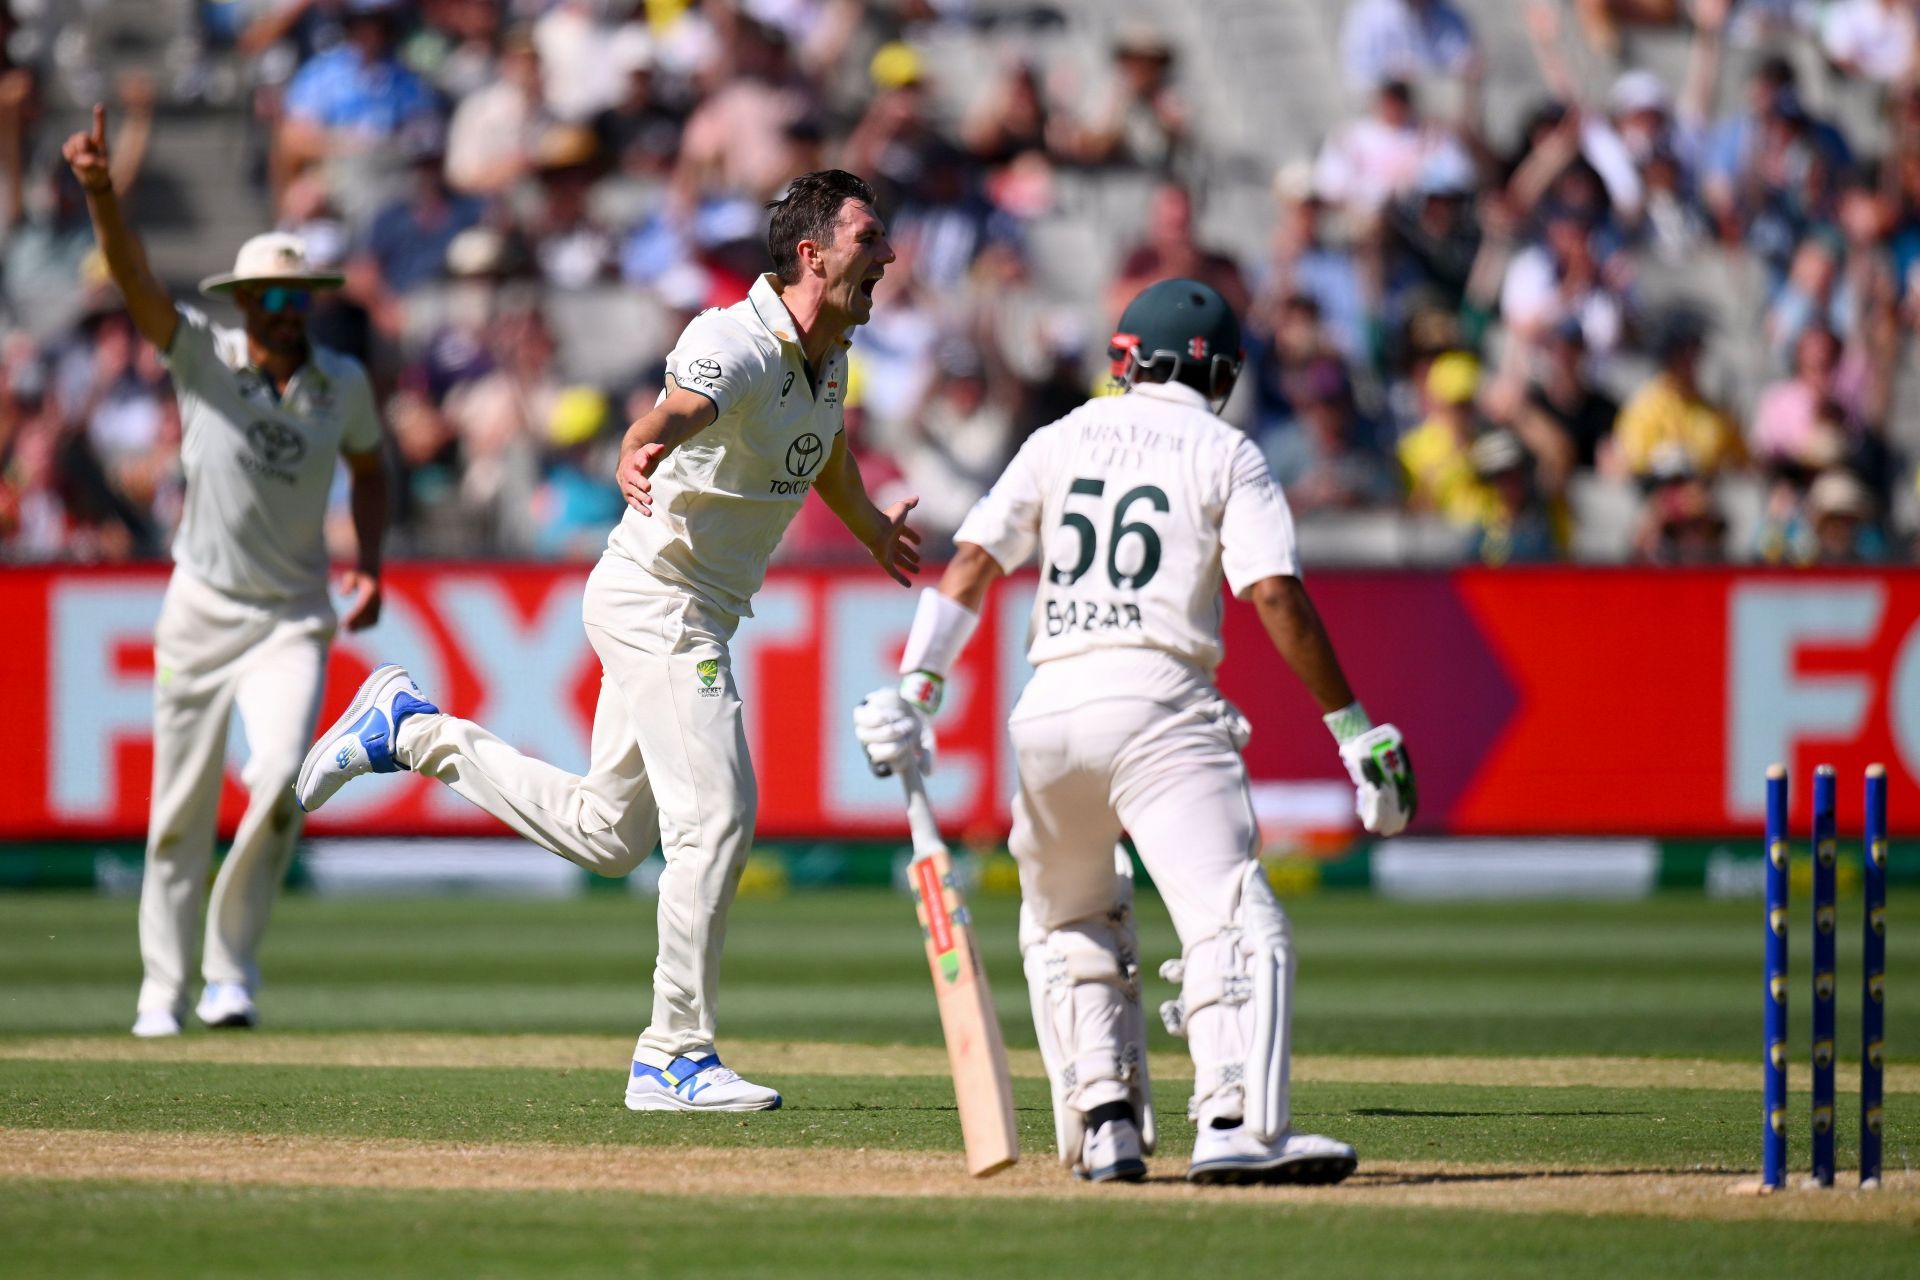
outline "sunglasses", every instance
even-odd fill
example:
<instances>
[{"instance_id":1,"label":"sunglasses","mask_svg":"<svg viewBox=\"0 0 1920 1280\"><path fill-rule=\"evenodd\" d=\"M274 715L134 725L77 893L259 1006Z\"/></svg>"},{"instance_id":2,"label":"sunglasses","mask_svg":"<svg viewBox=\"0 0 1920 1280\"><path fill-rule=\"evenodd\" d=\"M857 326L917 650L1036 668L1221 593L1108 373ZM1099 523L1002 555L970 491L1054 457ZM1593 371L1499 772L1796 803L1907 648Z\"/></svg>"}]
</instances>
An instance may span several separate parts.
<instances>
[{"instance_id":1,"label":"sunglasses","mask_svg":"<svg viewBox=\"0 0 1920 1280\"><path fill-rule=\"evenodd\" d=\"M291 313L305 316L311 309L313 300L311 291L303 288L273 286L262 290L258 295L259 302L263 310L271 314Z\"/></svg>"}]
</instances>

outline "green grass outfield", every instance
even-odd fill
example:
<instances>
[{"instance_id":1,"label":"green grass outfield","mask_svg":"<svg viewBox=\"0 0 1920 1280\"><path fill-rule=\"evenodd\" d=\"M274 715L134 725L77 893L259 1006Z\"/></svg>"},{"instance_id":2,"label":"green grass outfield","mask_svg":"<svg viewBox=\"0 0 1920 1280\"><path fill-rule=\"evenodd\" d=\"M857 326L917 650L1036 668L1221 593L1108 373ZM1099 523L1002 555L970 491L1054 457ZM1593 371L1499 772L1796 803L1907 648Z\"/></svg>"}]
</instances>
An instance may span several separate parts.
<instances>
[{"instance_id":1,"label":"green grass outfield","mask_svg":"<svg viewBox=\"0 0 1920 1280\"><path fill-rule=\"evenodd\" d=\"M619 1106L624 1055L646 1015L652 904L614 894L565 901L285 899L264 953L263 1030L141 1045L126 1035L138 973L132 901L48 894L0 895L0 1221L7 1276L558 1275L695 1271L721 1275L1130 1275L1319 1273L1620 1275L1653 1264L1713 1275L1822 1264L1859 1276L1909 1274L1920 1251L1920 1076L1902 1045L1920 1042L1920 948L1894 905L1889 957L1887 1190L1745 1198L1727 1188L1758 1165L1760 905L1675 896L1634 903L1418 905L1331 894L1290 903L1301 966L1296 996L1296 1123L1356 1142L1363 1173L1335 1190L1193 1189L1178 1180L1191 1141L1179 1044L1154 1030L1163 1144L1147 1187L1078 1189L1051 1163L1051 1126L1005 899L975 904L1017 1072L1023 1165L982 1184L959 1175L957 1127L910 903L885 891L835 891L740 902L730 931L722 1010L722 1052L787 1093L782 1112L743 1117L634 1116ZM1858 929L1841 929L1839 1150L1852 1168L1857 1118ZM1806 1057L1807 929L1796 931L1795 1061ZM1143 948L1151 965L1175 950L1162 910L1143 903ZM1807 1099L1795 1096L1794 1164L1806 1164ZM1150 977L1149 1005L1174 993Z\"/></svg>"}]
</instances>

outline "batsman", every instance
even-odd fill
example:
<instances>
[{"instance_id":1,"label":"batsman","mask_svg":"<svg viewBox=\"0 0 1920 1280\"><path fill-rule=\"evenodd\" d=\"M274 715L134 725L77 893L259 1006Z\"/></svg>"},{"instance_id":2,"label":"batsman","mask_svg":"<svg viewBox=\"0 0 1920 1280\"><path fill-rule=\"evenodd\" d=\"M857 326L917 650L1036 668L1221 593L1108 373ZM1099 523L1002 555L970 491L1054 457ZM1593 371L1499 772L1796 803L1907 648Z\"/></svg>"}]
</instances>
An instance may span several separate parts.
<instances>
[{"instance_id":1,"label":"batsman","mask_svg":"<svg viewBox=\"0 0 1920 1280\"><path fill-rule=\"evenodd\" d=\"M1181 992L1160 1011L1170 1031L1187 1039L1197 1076L1189 1110L1198 1127L1188 1178L1196 1182L1338 1183L1358 1166L1353 1146L1292 1129L1289 1102L1290 1010L1296 963L1288 922L1258 862L1259 835L1241 754L1250 726L1212 682L1221 659L1222 580L1254 606L1276 650L1316 699L1358 792L1356 809L1368 831L1393 835L1413 817L1417 798L1410 760L1398 729L1372 725L1349 686L1301 579L1290 511L1258 447L1218 415L1242 368L1239 321L1215 289L1187 278L1152 284L1125 309L1110 351L1125 395L1096 398L1031 437L957 531L957 552L937 588L923 591L903 655L900 684L870 694L855 712L856 732L877 771L932 762L931 720L991 584L1038 553L1043 569L1029 628L1032 676L1009 721L1019 777L1010 843L1022 884L1020 943L1040 1047L1051 1082L1060 1158L1076 1175L1098 1181L1141 1179L1155 1141L1129 861L1115 852L1117 838L1129 834L1171 913L1183 953L1160 970Z\"/></svg>"}]
</instances>

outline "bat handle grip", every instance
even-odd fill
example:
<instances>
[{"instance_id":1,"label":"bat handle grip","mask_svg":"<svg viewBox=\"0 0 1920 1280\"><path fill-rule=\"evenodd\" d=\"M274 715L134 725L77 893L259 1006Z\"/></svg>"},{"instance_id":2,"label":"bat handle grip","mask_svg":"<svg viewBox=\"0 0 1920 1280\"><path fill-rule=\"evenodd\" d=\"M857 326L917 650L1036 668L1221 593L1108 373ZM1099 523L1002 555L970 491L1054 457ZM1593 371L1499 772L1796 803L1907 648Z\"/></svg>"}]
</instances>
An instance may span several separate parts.
<instances>
[{"instance_id":1,"label":"bat handle grip","mask_svg":"<svg viewBox=\"0 0 1920 1280\"><path fill-rule=\"evenodd\" d=\"M926 857L946 849L922 779L915 763L908 761L896 769L906 796L909 825L916 857Z\"/></svg>"}]
</instances>

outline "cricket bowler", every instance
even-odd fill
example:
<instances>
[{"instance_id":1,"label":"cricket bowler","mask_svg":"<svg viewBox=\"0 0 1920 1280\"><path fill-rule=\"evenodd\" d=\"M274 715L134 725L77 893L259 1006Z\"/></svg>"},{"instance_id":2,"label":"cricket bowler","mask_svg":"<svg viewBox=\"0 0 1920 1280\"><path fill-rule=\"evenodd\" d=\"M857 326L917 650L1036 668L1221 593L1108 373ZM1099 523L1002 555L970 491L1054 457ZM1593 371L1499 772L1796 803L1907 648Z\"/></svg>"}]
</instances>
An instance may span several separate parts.
<instances>
[{"instance_id":1,"label":"cricket bowler","mask_svg":"<svg viewBox=\"0 0 1920 1280\"><path fill-rule=\"evenodd\" d=\"M1395 834L1415 813L1411 762L1396 728L1372 725L1350 689L1301 579L1290 511L1258 447L1218 415L1242 368L1239 321L1214 288L1185 278L1149 286L1126 308L1110 351L1126 394L1094 399L1031 437L956 532L957 553L937 588L923 591L903 657L901 684L869 694L855 713L856 732L877 771L932 759L931 718L992 582L1038 553L1043 565L1029 630L1033 675L1009 720L1018 776L1010 844L1022 885L1020 943L1040 1045L1051 1082L1060 1158L1076 1175L1096 1181L1139 1180L1155 1143L1128 860L1114 846L1125 831L1164 897L1184 951L1160 970L1181 992L1160 1010L1171 1032L1186 1037L1197 1074L1189 1111L1198 1127L1188 1178L1196 1182L1338 1183L1358 1166L1350 1144L1290 1128L1289 1025L1295 962L1288 922L1258 862L1259 835L1241 754L1250 726L1212 683L1221 658L1222 576L1238 598L1251 599L1276 649L1318 702L1358 791L1357 811L1370 832Z\"/></svg>"},{"instance_id":2,"label":"cricket bowler","mask_svg":"<svg viewBox=\"0 0 1920 1280\"><path fill-rule=\"evenodd\" d=\"M146 1038L179 1034L216 826L230 717L238 711L249 749L243 776L249 799L207 904L198 1018L210 1027L250 1027L256 1023L257 950L302 823L289 789L317 718L336 615L329 598L323 523L338 458L347 464L359 560L338 584L348 603L337 624L358 631L379 617L381 550L388 512L381 431L367 374L354 358L310 343L305 320L315 290L338 287L341 276L311 271L296 236L261 234L241 245L233 271L203 280L202 293L229 296L244 318L242 330L217 329L201 313L176 304L156 279L111 183L104 109L96 105L92 127L65 142L63 154L83 188L100 249L137 329L161 354L180 404L186 499L172 549L174 565L155 633L153 789L138 922L144 972L133 1033Z\"/></svg>"},{"instance_id":3,"label":"cricket bowler","mask_svg":"<svg viewBox=\"0 0 1920 1280\"><path fill-rule=\"evenodd\" d=\"M727 914L753 837L757 791L728 647L786 527L811 492L816 492L902 587L918 569L917 534L905 523L913 498L881 511L869 498L843 433L849 329L870 318L873 289L895 257L868 184L844 170L801 175L774 206L768 238L774 272L760 277L742 303L696 315L669 354L664 393L624 437L616 478L628 507L584 588L582 621L603 669L587 773L581 777L523 755L473 722L439 713L398 666L375 671L341 719L309 751L296 785L300 803L310 812L354 776L405 768L436 777L534 843L601 875L624 876L660 844L666 864L660 878L652 1019L636 1045L625 1097L631 1110L748 1111L778 1108L780 1094L724 1068L715 1048L717 989Z\"/></svg>"}]
</instances>

